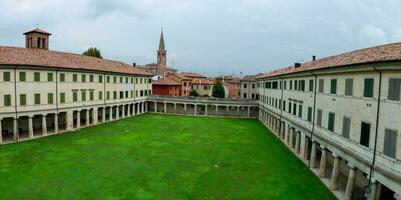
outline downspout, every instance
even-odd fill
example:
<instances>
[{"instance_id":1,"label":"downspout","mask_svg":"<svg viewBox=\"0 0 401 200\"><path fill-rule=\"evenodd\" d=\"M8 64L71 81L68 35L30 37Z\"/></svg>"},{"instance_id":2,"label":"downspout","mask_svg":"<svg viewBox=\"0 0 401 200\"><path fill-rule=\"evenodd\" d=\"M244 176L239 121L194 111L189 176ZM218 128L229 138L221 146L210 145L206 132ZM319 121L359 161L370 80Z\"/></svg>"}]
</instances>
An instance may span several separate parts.
<instances>
[{"instance_id":1,"label":"downspout","mask_svg":"<svg viewBox=\"0 0 401 200\"><path fill-rule=\"evenodd\" d=\"M59 104L58 97L59 96L58 89L58 77L59 79L58 74L59 68L56 68L56 77L55 75L56 79L56 110L57 120L58 120L59 108L58 102ZM57 134L59 134L59 127L57 130ZM58 121L56 122L58 125Z\"/></svg>"},{"instance_id":2,"label":"downspout","mask_svg":"<svg viewBox=\"0 0 401 200\"><path fill-rule=\"evenodd\" d=\"M382 76L382 72L379 70L374 66L373 67L373 68L375 71L379 73L379 86L377 104L376 119L375 136L373 154L372 163L370 167L369 180L369 187L371 187L371 182L373 170L376 159L377 140L378 134L379 120L380 114L379 116L380 110L380 106L381 92Z\"/></svg>"},{"instance_id":3,"label":"downspout","mask_svg":"<svg viewBox=\"0 0 401 200\"><path fill-rule=\"evenodd\" d=\"M107 98L106 89L106 73L104 73L103 76L103 96L104 108L103 112L106 112L106 96Z\"/></svg>"},{"instance_id":4,"label":"downspout","mask_svg":"<svg viewBox=\"0 0 401 200\"><path fill-rule=\"evenodd\" d=\"M279 122L280 120L279 133L279 138L281 134L282 124L282 116L284 103L283 98L283 92L284 84L283 80L285 80L281 77L280 76L281 81L280 84L281 94L281 98L280 102L281 100L279 107L280 105L280 118Z\"/></svg>"},{"instance_id":5,"label":"downspout","mask_svg":"<svg viewBox=\"0 0 401 200\"><path fill-rule=\"evenodd\" d=\"M18 116L17 101L17 78L16 74L17 70L17 66L15 66L14 69L14 95L15 93L14 97L14 101L15 113L15 117L18 124ZM16 138L17 142L19 139L19 134L15 133L13 133L17 135ZM18 128L17 131L18 133Z\"/></svg>"},{"instance_id":6,"label":"downspout","mask_svg":"<svg viewBox=\"0 0 401 200\"><path fill-rule=\"evenodd\" d=\"M314 76L314 87L313 104L313 110L312 114L313 112L312 119L312 129L310 134L311 142L313 142L313 138L315 127L315 119L316 107L316 103L317 87L317 75L315 74L311 71L310 73ZM309 159L308 162L308 168L310 168L310 163L311 159Z\"/></svg>"}]
</instances>

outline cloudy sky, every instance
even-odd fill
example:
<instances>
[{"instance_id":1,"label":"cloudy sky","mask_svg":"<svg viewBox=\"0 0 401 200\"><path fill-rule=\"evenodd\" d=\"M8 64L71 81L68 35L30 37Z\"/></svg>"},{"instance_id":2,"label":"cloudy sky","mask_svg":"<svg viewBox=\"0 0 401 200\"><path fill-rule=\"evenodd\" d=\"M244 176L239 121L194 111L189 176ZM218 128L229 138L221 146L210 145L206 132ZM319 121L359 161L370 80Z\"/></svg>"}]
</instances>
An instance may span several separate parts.
<instances>
[{"instance_id":1,"label":"cloudy sky","mask_svg":"<svg viewBox=\"0 0 401 200\"><path fill-rule=\"evenodd\" d=\"M290 65L295 62L304 62L310 60L312 56L323 57L357 49L385 43L401 41L401 1L396 0L197 0L46 0L0 0L0 45L11 46L24 46L23 32L35 28L37 23L43 29L52 33L50 46L52 50L81 53L90 46L99 47L105 58L140 64L155 62L161 28L163 26L168 54L168 65L183 71L193 71L211 75L267 72L274 69Z\"/></svg>"}]
</instances>

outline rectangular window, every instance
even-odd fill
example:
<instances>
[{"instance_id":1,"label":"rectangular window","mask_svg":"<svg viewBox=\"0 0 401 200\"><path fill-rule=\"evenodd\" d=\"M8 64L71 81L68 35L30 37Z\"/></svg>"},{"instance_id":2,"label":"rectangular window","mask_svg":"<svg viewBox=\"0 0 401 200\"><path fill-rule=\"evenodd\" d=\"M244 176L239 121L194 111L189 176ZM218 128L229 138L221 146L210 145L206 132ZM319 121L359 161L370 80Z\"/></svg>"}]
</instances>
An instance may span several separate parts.
<instances>
[{"instance_id":1,"label":"rectangular window","mask_svg":"<svg viewBox=\"0 0 401 200\"><path fill-rule=\"evenodd\" d=\"M19 80L23 82L24 81L26 81L26 72L19 72Z\"/></svg>"},{"instance_id":2,"label":"rectangular window","mask_svg":"<svg viewBox=\"0 0 401 200\"><path fill-rule=\"evenodd\" d=\"M324 79L319 79L319 82L318 87L319 85L318 92L320 93L324 93Z\"/></svg>"},{"instance_id":3,"label":"rectangular window","mask_svg":"<svg viewBox=\"0 0 401 200\"><path fill-rule=\"evenodd\" d=\"M116 83L117 81L117 77L115 75L113 78L113 83Z\"/></svg>"},{"instance_id":4,"label":"rectangular window","mask_svg":"<svg viewBox=\"0 0 401 200\"><path fill-rule=\"evenodd\" d=\"M107 100L111 99L110 98L110 91L107 91Z\"/></svg>"},{"instance_id":5,"label":"rectangular window","mask_svg":"<svg viewBox=\"0 0 401 200\"><path fill-rule=\"evenodd\" d=\"M86 101L86 91L81 91L81 99L82 101Z\"/></svg>"},{"instance_id":6,"label":"rectangular window","mask_svg":"<svg viewBox=\"0 0 401 200\"><path fill-rule=\"evenodd\" d=\"M135 91L136 95L137 98L138 96L138 91Z\"/></svg>"},{"instance_id":7,"label":"rectangular window","mask_svg":"<svg viewBox=\"0 0 401 200\"><path fill-rule=\"evenodd\" d=\"M401 83L401 79L397 78L399 79L394 78L390 78L389 81L388 94L388 98L389 100L398 101L400 100L400 93Z\"/></svg>"},{"instance_id":8,"label":"rectangular window","mask_svg":"<svg viewBox=\"0 0 401 200\"><path fill-rule=\"evenodd\" d=\"M117 99L117 91L113 91L113 99Z\"/></svg>"},{"instance_id":9,"label":"rectangular window","mask_svg":"<svg viewBox=\"0 0 401 200\"><path fill-rule=\"evenodd\" d=\"M60 103L65 103L65 93L60 93Z\"/></svg>"},{"instance_id":10,"label":"rectangular window","mask_svg":"<svg viewBox=\"0 0 401 200\"><path fill-rule=\"evenodd\" d=\"M322 110L318 109L317 112L317 125L321 127L322 125L322 114L323 114Z\"/></svg>"},{"instance_id":11,"label":"rectangular window","mask_svg":"<svg viewBox=\"0 0 401 200\"><path fill-rule=\"evenodd\" d=\"M4 106L11 106L11 95L4 95Z\"/></svg>"},{"instance_id":12,"label":"rectangular window","mask_svg":"<svg viewBox=\"0 0 401 200\"><path fill-rule=\"evenodd\" d=\"M26 104L26 94L20 94L20 104L21 106L25 106Z\"/></svg>"},{"instance_id":13,"label":"rectangular window","mask_svg":"<svg viewBox=\"0 0 401 200\"><path fill-rule=\"evenodd\" d=\"M40 94L34 94L34 103L35 105L39 105L41 103L40 98Z\"/></svg>"},{"instance_id":14,"label":"rectangular window","mask_svg":"<svg viewBox=\"0 0 401 200\"><path fill-rule=\"evenodd\" d=\"M298 81L296 79L294 82L294 90L298 90Z\"/></svg>"},{"instance_id":15,"label":"rectangular window","mask_svg":"<svg viewBox=\"0 0 401 200\"><path fill-rule=\"evenodd\" d=\"M337 79L331 79L331 83L330 87L331 85L330 90L330 94L336 94L337 92Z\"/></svg>"},{"instance_id":16,"label":"rectangular window","mask_svg":"<svg viewBox=\"0 0 401 200\"><path fill-rule=\"evenodd\" d=\"M65 75L66 74L62 73L60 75L60 82L65 82Z\"/></svg>"},{"instance_id":17,"label":"rectangular window","mask_svg":"<svg viewBox=\"0 0 401 200\"><path fill-rule=\"evenodd\" d=\"M302 105L299 105L298 117L302 118L302 113L303 115L302 110Z\"/></svg>"},{"instance_id":18,"label":"rectangular window","mask_svg":"<svg viewBox=\"0 0 401 200\"><path fill-rule=\"evenodd\" d=\"M123 81L123 77L120 77L120 83L124 82Z\"/></svg>"},{"instance_id":19,"label":"rectangular window","mask_svg":"<svg viewBox=\"0 0 401 200\"><path fill-rule=\"evenodd\" d=\"M346 79L345 82L345 93L343 93L347 96L352 96L353 94L353 79L349 78L351 79Z\"/></svg>"},{"instance_id":20,"label":"rectangular window","mask_svg":"<svg viewBox=\"0 0 401 200\"><path fill-rule=\"evenodd\" d=\"M133 91L130 91L130 97L133 98Z\"/></svg>"},{"instance_id":21,"label":"rectangular window","mask_svg":"<svg viewBox=\"0 0 401 200\"><path fill-rule=\"evenodd\" d=\"M289 102L289 107L288 112L291 113L292 108L292 104L293 103Z\"/></svg>"},{"instance_id":22,"label":"rectangular window","mask_svg":"<svg viewBox=\"0 0 401 200\"><path fill-rule=\"evenodd\" d=\"M87 75L83 74L81 76L81 82L86 82L86 76Z\"/></svg>"},{"instance_id":23,"label":"rectangular window","mask_svg":"<svg viewBox=\"0 0 401 200\"><path fill-rule=\"evenodd\" d=\"M361 125L361 131L360 144L366 147L369 147L370 133L370 124L368 123L362 122Z\"/></svg>"},{"instance_id":24,"label":"rectangular window","mask_svg":"<svg viewBox=\"0 0 401 200\"><path fill-rule=\"evenodd\" d=\"M292 80L290 80L289 85L289 90L292 90Z\"/></svg>"},{"instance_id":25,"label":"rectangular window","mask_svg":"<svg viewBox=\"0 0 401 200\"><path fill-rule=\"evenodd\" d=\"M124 93L125 92L121 91L119 93L119 98L122 99L124 98Z\"/></svg>"},{"instance_id":26,"label":"rectangular window","mask_svg":"<svg viewBox=\"0 0 401 200\"><path fill-rule=\"evenodd\" d=\"M101 100L103 99L103 96L102 91L99 91L99 94L98 99Z\"/></svg>"},{"instance_id":27,"label":"rectangular window","mask_svg":"<svg viewBox=\"0 0 401 200\"><path fill-rule=\"evenodd\" d=\"M396 154L397 135L397 132L393 130L385 129L385 134L384 145L383 154L389 157L394 158L395 158Z\"/></svg>"},{"instance_id":28,"label":"rectangular window","mask_svg":"<svg viewBox=\"0 0 401 200\"><path fill-rule=\"evenodd\" d=\"M288 89L287 88L287 81L284 81L284 90Z\"/></svg>"},{"instance_id":29,"label":"rectangular window","mask_svg":"<svg viewBox=\"0 0 401 200\"><path fill-rule=\"evenodd\" d=\"M73 102L77 102L78 100L78 94L75 90L73 93Z\"/></svg>"},{"instance_id":30,"label":"rectangular window","mask_svg":"<svg viewBox=\"0 0 401 200\"><path fill-rule=\"evenodd\" d=\"M314 81L315 80L311 79L309 81L309 91L312 92L313 92L313 85Z\"/></svg>"},{"instance_id":31,"label":"rectangular window","mask_svg":"<svg viewBox=\"0 0 401 200\"><path fill-rule=\"evenodd\" d=\"M94 100L94 91L91 91L89 92L90 96L89 100L92 101Z\"/></svg>"},{"instance_id":32,"label":"rectangular window","mask_svg":"<svg viewBox=\"0 0 401 200\"><path fill-rule=\"evenodd\" d=\"M48 82L52 82L53 80L53 73L47 73L47 80Z\"/></svg>"},{"instance_id":33,"label":"rectangular window","mask_svg":"<svg viewBox=\"0 0 401 200\"><path fill-rule=\"evenodd\" d=\"M143 90L140 91L140 95L142 98L143 94ZM142 79L141 78L141 80L142 80Z\"/></svg>"},{"instance_id":34,"label":"rectangular window","mask_svg":"<svg viewBox=\"0 0 401 200\"><path fill-rule=\"evenodd\" d=\"M310 122L312 122L312 107L308 107L308 113L307 120Z\"/></svg>"},{"instance_id":35,"label":"rectangular window","mask_svg":"<svg viewBox=\"0 0 401 200\"><path fill-rule=\"evenodd\" d=\"M293 115L296 115L297 104L294 103L293 108Z\"/></svg>"},{"instance_id":36,"label":"rectangular window","mask_svg":"<svg viewBox=\"0 0 401 200\"><path fill-rule=\"evenodd\" d=\"M39 82L40 80L40 72L34 72L34 80L35 82Z\"/></svg>"},{"instance_id":37,"label":"rectangular window","mask_svg":"<svg viewBox=\"0 0 401 200\"><path fill-rule=\"evenodd\" d=\"M286 101L283 101L283 109L285 112L286 108Z\"/></svg>"},{"instance_id":38,"label":"rectangular window","mask_svg":"<svg viewBox=\"0 0 401 200\"><path fill-rule=\"evenodd\" d=\"M374 79L368 78L364 80L364 97L368 97L372 98L373 97L373 93Z\"/></svg>"},{"instance_id":39,"label":"rectangular window","mask_svg":"<svg viewBox=\"0 0 401 200\"><path fill-rule=\"evenodd\" d=\"M99 83L102 83L103 81L103 76L101 75L99 75L98 78Z\"/></svg>"},{"instance_id":40,"label":"rectangular window","mask_svg":"<svg viewBox=\"0 0 401 200\"><path fill-rule=\"evenodd\" d=\"M126 77L126 81L124 82L128 83L128 77Z\"/></svg>"},{"instance_id":41,"label":"rectangular window","mask_svg":"<svg viewBox=\"0 0 401 200\"><path fill-rule=\"evenodd\" d=\"M3 81L6 82L10 81L10 72L3 72Z\"/></svg>"},{"instance_id":42,"label":"rectangular window","mask_svg":"<svg viewBox=\"0 0 401 200\"><path fill-rule=\"evenodd\" d=\"M148 79L148 83L152 83L152 79Z\"/></svg>"},{"instance_id":43,"label":"rectangular window","mask_svg":"<svg viewBox=\"0 0 401 200\"><path fill-rule=\"evenodd\" d=\"M77 79L78 75L77 74L73 74L73 82L77 82Z\"/></svg>"},{"instance_id":44,"label":"rectangular window","mask_svg":"<svg viewBox=\"0 0 401 200\"><path fill-rule=\"evenodd\" d=\"M108 76L106 77L107 83L110 83L110 76Z\"/></svg>"},{"instance_id":45,"label":"rectangular window","mask_svg":"<svg viewBox=\"0 0 401 200\"><path fill-rule=\"evenodd\" d=\"M48 104L53 104L53 93L48 93Z\"/></svg>"},{"instance_id":46,"label":"rectangular window","mask_svg":"<svg viewBox=\"0 0 401 200\"><path fill-rule=\"evenodd\" d=\"M343 123L342 136L345 138L349 138L350 129L350 125L351 119L346 117L343 118Z\"/></svg>"},{"instance_id":47,"label":"rectangular window","mask_svg":"<svg viewBox=\"0 0 401 200\"><path fill-rule=\"evenodd\" d=\"M247 88L247 84L245 84L244 83L243 88Z\"/></svg>"},{"instance_id":48,"label":"rectangular window","mask_svg":"<svg viewBox=\"0 0 401 200\"><path fill-rule=\"evenodd\" d=\"M91 75L89 75L89 82L93 82L94 81L94 77L91 73Z\"/></svg>"},{"instance_id":49,"label":"rectangular window","mask_svg":"<svg viewBox=\"0 0 401 200\"><path fill-rule=\"evenodd\" d=\"M328 130L332 132L334 132L335 115L335 114L331 112L329 112L328 121Z\"/></svg>"}]
</instances>

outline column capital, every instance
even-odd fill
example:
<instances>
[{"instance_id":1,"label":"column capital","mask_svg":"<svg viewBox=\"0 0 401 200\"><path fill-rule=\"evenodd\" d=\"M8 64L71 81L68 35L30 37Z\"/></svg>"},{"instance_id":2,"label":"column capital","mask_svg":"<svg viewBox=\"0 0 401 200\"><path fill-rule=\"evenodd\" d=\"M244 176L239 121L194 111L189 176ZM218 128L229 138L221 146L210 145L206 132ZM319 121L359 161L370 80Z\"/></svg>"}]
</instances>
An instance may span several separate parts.
<instances>
[{"instance_id":1,"label":"column capital","mask_svg":"<svg viewBox=\"0 0 401 200\"><path fill-rule=\"evenodd\" d=\"M351 169L355 169L356 168L354 163L348 161L347 164Z\"/></svg>"},{"instance_id":2,"label":"column capital","mask_svg":"<svg viewBox=\"0 0 401 200\"><path fill-rule=\"evenodd\" d=\"M339 158L339 157L336 153L332 152L332 156L335 158Z\"/></svg>"},{"instance_id":3,"label":"column capital","mask_svg":"<svg viewBox=\"0 0 401 200\"><path fill-rule=\"evenodd\" d=\"M325 145L321 144L320 146L322 150L326 150L326 149Z\"/></svg>"}]
</instances>

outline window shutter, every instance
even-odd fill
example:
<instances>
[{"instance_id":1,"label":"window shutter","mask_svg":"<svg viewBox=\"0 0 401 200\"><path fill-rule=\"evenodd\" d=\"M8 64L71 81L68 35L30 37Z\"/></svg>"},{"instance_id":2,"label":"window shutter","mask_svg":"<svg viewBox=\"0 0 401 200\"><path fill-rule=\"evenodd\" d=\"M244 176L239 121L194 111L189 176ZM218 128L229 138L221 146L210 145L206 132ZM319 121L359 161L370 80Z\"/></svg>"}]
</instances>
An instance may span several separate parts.
<instances>
[{"instance_id":1,"label":"window shutter","mask_svg":"<svg viewBox=\"0 0 401 200\"><path fill-rule=\"evenodd\" d=\"M345 82L345 88L346 86L345 91L345 95L350 96L354 95L353 94L353 79L346 79Z\"/></svg>"},{"instance_id":2,"label":"window shutter","mask_svg":"<svg viewBox=\"0 0 401 200\"><path fill-rule=\"evenodd\" d=\"M394 99L395 101L399 101L400 99L400 91L401 83L401 79L396 79L395 82L393 93Z\"/></svg>"},{"instance_id":3,"label":"window shutter","mask_svg":"<svg viewBox=\"0 0 401 200\"><path fill-rule=\"evenodd\" d=\"M373 97L373 89L374 79L365 79L364 82L364 97Z\"/></svg>"},{"instance_id":4,"label":"window shutter","mask_svg":"<svg viewBox=\"0 0 401 200\"><path fill-rule=\"evenodd\" d=\"M350 126L350 119L345 117L343 119L343 128L342 133L343 137L348 138L349 138Z\"/></svg>"},{"instance_id":5,"label":"window shutter","mask_svg":"<svg viewBox=\"0 0 401 200\"><path fill-rule=\"evenodd\" d=\"M321 126L322 122L322 110L318 110L317 117L317 125L320 126Z\"/></svg>"},{"instance_id":6,"label":"window shutter","mask_svg":"<svg viewBox=\"0 0 401 200\"><path fill-rule=\"evenodd\" d=\"M385 132L385 136L383 152L386 155L392 158L395 158L397 137L397 132L392 130L386 129Z\"/></svg>"}]
</instances>

